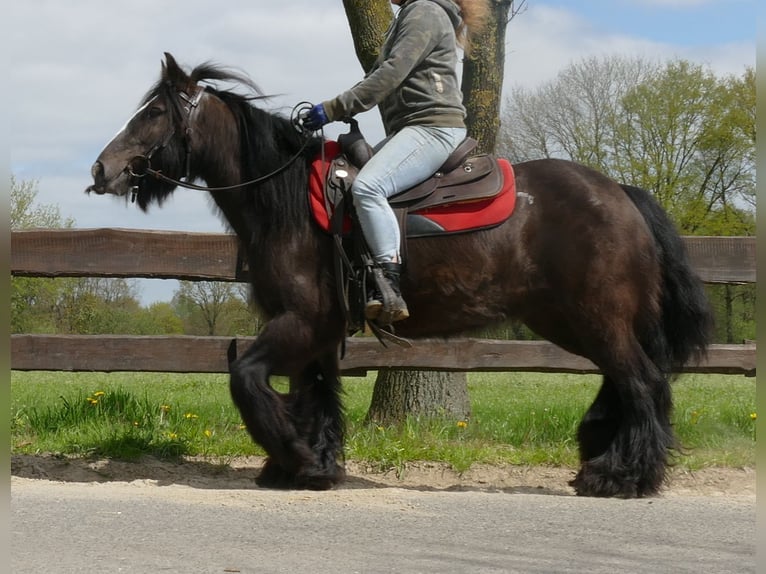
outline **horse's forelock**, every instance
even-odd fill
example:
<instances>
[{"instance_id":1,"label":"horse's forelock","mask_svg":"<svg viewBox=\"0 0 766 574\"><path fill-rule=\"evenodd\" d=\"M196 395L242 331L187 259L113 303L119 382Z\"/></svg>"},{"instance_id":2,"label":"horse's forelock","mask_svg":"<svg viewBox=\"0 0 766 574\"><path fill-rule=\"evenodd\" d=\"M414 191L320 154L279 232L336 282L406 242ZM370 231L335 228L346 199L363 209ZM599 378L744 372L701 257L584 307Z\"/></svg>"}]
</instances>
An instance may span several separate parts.
<instances>
[{"instance_id":1,"label":"horse's forelock","mask_svg":"<svg viewBox=\"0 0 766 574\"><path fill-rule=\"evenodd\" d=\"M208 83L213 82L226 82L239 84L246 87L250 90L258 97L264 97L264 93L256 83L246 74L230 68L222 67L208 62L195 67L190 74L190 80L195 83L204 82Z\"/></svg>"}]
</instances>

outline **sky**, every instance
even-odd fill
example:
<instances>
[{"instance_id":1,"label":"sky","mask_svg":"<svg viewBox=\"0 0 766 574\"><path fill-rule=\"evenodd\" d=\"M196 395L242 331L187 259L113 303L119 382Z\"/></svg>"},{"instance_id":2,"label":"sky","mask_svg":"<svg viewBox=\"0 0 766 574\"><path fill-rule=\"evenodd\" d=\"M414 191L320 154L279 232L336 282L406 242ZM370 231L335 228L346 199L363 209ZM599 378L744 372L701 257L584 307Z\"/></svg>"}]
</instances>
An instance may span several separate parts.
<instances>
[{"instance_id":1,"label":"sky","mask_svg":"<svg viewBox=\"0 0 766 574\"><path fill-rule=\"evenodd\" d=\"M74 219L77 228L119 227L124 228L219 232L225 230L203 191L177 190L161 209L153 206L147 215L123 199L84 194L90 182L90 166L107 143L134 112L142 96L158 78L164 51L170 52L187 69L208 60L244 71L267 93L276 95L265 107L286 116L297 102L328 100L362 78L341 0L227 0L223 3L133 0L71 0L27 0L9 3L4 12L8 69L6 93L13 94L11 112L6 116L12 173L17 180L37 182L39 204L58 204L62 217ZM747 67L756 67L756 0L527 0L525 8L508 24L504 93L509 94L514 87L532 88L554 78L564 67L583 58L619 55L663 61L680 58L707 66L718 75L741 75ZM178 282L166 280L139 280L143 303L170 299ZM383 136L378 115L373 111L358 116L363 131L373 143ZM330 138L341 132L344 124L333 124L326 132Z\"/></svg>"}]
</instances>

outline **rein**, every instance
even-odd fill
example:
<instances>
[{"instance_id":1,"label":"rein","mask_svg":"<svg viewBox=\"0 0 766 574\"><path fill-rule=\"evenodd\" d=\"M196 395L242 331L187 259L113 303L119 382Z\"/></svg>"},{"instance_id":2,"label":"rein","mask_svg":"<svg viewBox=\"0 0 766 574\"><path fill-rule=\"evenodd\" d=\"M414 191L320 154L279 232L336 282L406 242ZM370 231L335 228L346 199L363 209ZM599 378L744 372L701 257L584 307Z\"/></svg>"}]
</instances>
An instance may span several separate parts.
<instances>
[{"instance_id":1,"label":"rein","mask_svg":"<svg viewBox=\"0 0 766 574\"><path fill-rule=\"evenodd\" d=\"M226 186L213 187L196 185L180 179L174 179L151 167L151 157L158 151L165 148L177 131L174 126L163 141L153 147L144 155L138 155L130 159L124 170L133 178L139 181L147 175L163 182L188 189L204 191L229 191L239 189L264 182L283 172L295 162L303 153L311 141L309 134L302 125L301 114L310 104L302 102L293 109L291 120L298 131L306 136L299 150L280 167L265 175L242 183ZM189 179L191 147L188 137L192 130L190 124L197 107L205 92L205 88L198 88L197 92L191 97L184 92L179 92L178 97L187 103L182 108L186 114L186 118L179 112L182 122L187 125L184 131L184 139L186 150L186 174L185 179ZM134 201L139 186L133 185L133 199Z\"/></svg>"}]
</instances>

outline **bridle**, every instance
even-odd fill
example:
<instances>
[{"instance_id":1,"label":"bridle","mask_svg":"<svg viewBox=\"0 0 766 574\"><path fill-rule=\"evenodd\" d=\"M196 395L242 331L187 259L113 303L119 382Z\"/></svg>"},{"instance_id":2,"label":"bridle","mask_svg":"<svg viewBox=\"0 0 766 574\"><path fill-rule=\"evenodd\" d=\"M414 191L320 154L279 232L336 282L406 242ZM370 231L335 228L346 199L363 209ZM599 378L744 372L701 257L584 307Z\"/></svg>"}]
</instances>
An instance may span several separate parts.
<instances>
[{"instance_id":1,"label":"bridle","mask_svg":"<svg viewBox=\"0 0 766 574\"><path fill-rule=\"evenodd\" d=\"M174 179L151 167L151 160L153 155L165 148L176 134L177 126L173 123L165 136L144 154L135 156L128 162L124 170L132 179L132 201L134 201L144 178L148 175L160 181L184 188L203 191L230 191L261 183L268 180L284 171L301 156L311 140L310 133L302 124L302 115L312 105L307 102L302 102L293 109L291 121L298 131L305 136L303 143L297 152L284 164L266 175L241 183L228 186L210 187L189 183L191 166L191 142L190 137L192 133L194 120L200 103L207 90L204 86L195 85L195 90L190 94L181 90L177 91L178 100L171 99L177 116L183 129L183 138L185 150L185 175L183 179Z\"/></svg>"}]
</instances>

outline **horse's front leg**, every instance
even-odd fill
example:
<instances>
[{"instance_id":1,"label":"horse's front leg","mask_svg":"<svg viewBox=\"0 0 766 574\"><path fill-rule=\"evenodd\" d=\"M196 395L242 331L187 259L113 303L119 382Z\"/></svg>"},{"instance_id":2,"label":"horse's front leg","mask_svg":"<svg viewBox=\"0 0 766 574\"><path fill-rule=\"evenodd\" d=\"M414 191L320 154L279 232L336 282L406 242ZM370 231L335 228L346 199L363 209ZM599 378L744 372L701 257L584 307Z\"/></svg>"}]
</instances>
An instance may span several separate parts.
<instances>
[{"instance_id":1,"label":"horse's front leg","mask_svg":"<svg viewBox=\"0 0 766 574\"><path fill-rule=\"evenodd\" d=\"M307 416L310 404L302 395L310 384L308 378L317 381L319 374L309 377L307 367L316 361L316 357L326 354L334 346L325 334L320 334L296 314L286 313L271 320L244 355L230 364L230 388L233 399L253 440L267 451L268 459L258 480L258 485L281 488L329 488L338 480L321 477L322 458L311 438L312 418L322 416L318 413ZM285 375L290 377L293 385L302 380L296 391L284 397L270 386L271 375ZM337 469L332 469L333 476L337 475Z\"/></svg>"},{"instance_id":2,"label":"horse's front leg","mask_svg":"<svg viewBox=\"0 0 766 574\"><path fill-rule=\"evenodd\" d=\"M343 449L345 430L345 424L342 404L337 349L308 364L301 374L291 378L291 386L289 410L299 435L305 438L316 456L315 467L305 467L297 478L298 485L316 489L325 489L341 482L345 476L345 470L343 466Z\"/></svg>"}]
</instances>

